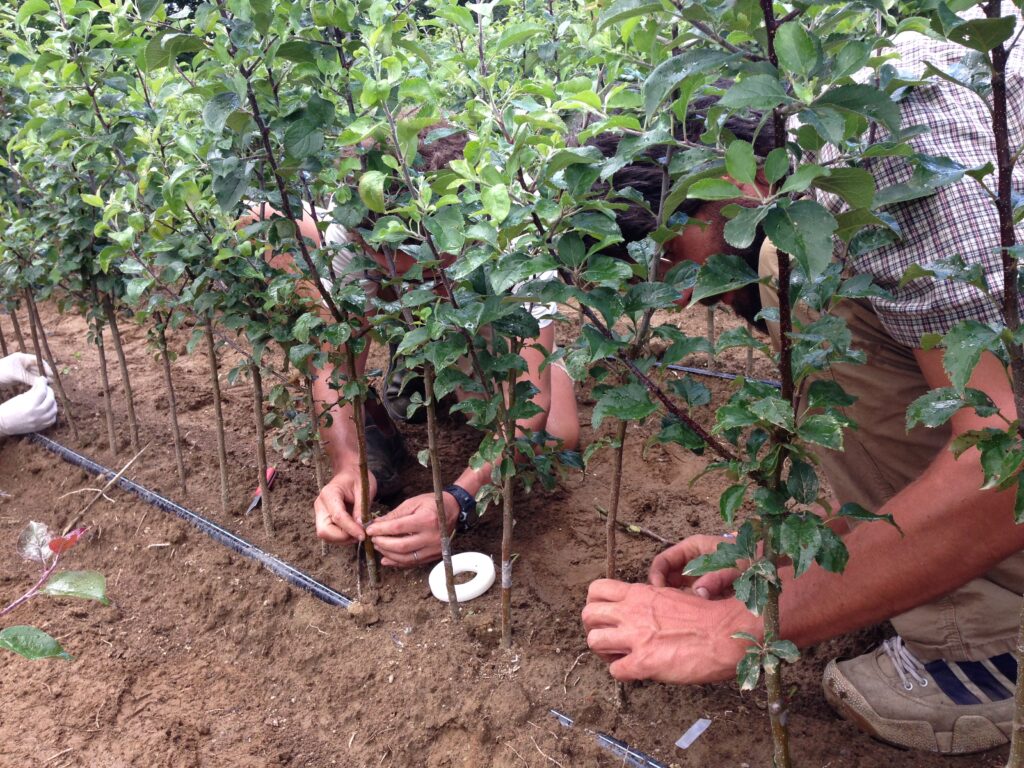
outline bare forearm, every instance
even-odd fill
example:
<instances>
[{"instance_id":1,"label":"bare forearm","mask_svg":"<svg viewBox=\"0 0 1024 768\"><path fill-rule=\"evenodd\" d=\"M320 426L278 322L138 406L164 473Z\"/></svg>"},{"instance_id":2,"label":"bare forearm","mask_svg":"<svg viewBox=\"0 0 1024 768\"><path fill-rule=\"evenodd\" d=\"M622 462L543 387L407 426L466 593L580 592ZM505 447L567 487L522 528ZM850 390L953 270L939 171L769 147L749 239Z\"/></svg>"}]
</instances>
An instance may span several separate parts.
<instances>
[{"instance_id":1,"label":"bare forearm","mask_svg":"<svg viewBox=\"0 0 1024 768\"><path fill-rule=\"evenodd\" d=\"M335 473L346 467L355 467L358 463L358 444L353 419L353 406L348 403L338 403L338 393L329 384L333 370L330 366L318 371L313 385L314 397L321 408L330 412L329 423L322 422L320 432L333 469Z\"/></svg>"},{"instance_id":2,"label":"bare forearm","mask_svg":"<svg viewBox=\"0 0 1024 768\"><path fill-rule=\"evenodd\" d=\"M843 539L851 554L845 572L839 576L816 566L798 579L792 579L792 568L783 569L784 586L781 603L783 634L803 647L889 618L945 595L1024 547L1024 528L1013 523L1013 491L998 493L980 490L982 475L977 454L972 451L957 460L947 451L942 451L923 476L891 499L879 512L892 513L904 534L884 523L861 524Z\"/></svg>"}]
</instances>

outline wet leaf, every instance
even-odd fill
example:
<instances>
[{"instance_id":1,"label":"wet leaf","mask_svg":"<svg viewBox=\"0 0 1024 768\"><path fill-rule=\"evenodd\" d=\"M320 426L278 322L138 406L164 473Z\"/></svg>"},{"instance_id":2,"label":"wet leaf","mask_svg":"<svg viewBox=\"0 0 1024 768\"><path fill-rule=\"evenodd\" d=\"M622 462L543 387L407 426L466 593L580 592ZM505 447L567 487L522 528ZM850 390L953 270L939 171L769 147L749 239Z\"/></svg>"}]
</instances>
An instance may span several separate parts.
<instances>
[{"instance_id":1,"label":"wet leaf","mask_svg":"<svg viewBox=\"0 0 1024 768\"><path fill-rule=\"evenodd\" d=\"M46 564L52 554L48 545L53 536L48 527L43 523L31 520L22 531L17 542L17 548L19 553L23 558Z\"/></svg>"},{"instance_id":2,"label":"wet leaf","mask_svg":"<svg viewBox=\"0 0 1024 768\"><path fill-rule=\"evenodd\" d=\"M105 605L110 603L106 596L106 585L104 575L96 571L65 571L52 575L40 592L55 597L73 597L97 601Z\"/></svg>"},{"instance_id":3,"label":"wet leaf","mask_svg":"<svg viewBox=\"0 0 1024 768\"><path fill-rule=\"evenodd\" d=\"M61 646L58 641L45 632L35 627L20 625L6 628L0 631L0 648L4 648L31 660L50 658L57 658L68 660L72 658Z\"/></svg>"}]
</instances>

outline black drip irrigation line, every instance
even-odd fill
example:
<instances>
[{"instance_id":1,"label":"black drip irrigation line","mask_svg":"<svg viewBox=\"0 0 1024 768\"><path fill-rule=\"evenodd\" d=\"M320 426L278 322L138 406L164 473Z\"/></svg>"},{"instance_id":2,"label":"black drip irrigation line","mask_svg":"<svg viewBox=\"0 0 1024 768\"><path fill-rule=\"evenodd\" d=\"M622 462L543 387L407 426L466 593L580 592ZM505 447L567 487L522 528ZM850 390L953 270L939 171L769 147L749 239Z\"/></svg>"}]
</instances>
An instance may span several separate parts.
<instances>
[{"instance_id":1,"label":"black drip irrigation line","mask_svg":"<svg viewBox=\"0 0 1024 768\"><path fill-rule=\"evenodd\" d=\"M741 377L741 375L673 364L665 365L669 370L728 380L734 380ZM760 379L743 376L745 380L767 385L771 386L777 389L781 389L781 382L776 380L766 379Z\"/></svg>"},{"instance_id":2,"label":"black drip irrigation line","mask_svg":"<svg viewBox=\"0 0 1024 768\"><path fill-rule=\"evenodd\" d=\"M623 765L632 768L669 768L666 764L640 751L630 747L627 743L610 735L585 729L588 733L592 733L600 746L604 749L614 754L621 759ZM570 728L574 727L574 719L555 709L549 709L549 714L556 718L563 727Z\"/></svg>"},{"instance_id":3,"label":"black drip irrigation line","mask_svg":"<svg viewBox=\"0 0 1024 768\"><path fill-rule=\"evenodd\" d=\"M144 501L189 523L214 540L241 555L257 562L290 584L306 591L328 604L346 608L353 603L351 599L319 582L307 574L239 537L196 513L122 476L116 483L119 487L136 495ZM114 478L117 473L100 465L53 440L36 433L29 436L32 440L70 463L102 478Z\"/></svg>"}]
</instances>

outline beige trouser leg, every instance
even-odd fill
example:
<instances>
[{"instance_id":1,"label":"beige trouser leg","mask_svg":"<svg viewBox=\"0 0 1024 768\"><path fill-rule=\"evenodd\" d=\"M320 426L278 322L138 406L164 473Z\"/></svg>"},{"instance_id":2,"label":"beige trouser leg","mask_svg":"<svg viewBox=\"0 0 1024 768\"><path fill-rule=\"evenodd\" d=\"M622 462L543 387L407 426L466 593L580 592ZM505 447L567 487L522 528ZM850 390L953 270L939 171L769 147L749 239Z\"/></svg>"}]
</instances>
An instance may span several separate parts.
<instances>
[{"instance_id":1,"label":"beige trouser leg","mask_svg":"<svg viewBox=\"0 0 1024 768\"><path fill-rule=\"evenodd\" d=\"M919 477L939 451L944 450L950 435L948 427L940 429L916 428L908 433L905 428L906 406L929 389L911 350L895 342L883 327L867 301L843 301L833 313L846 319L856 347L867 353L865 365L835 365L828 374L858 401L845 412L859 428L845 430L843 452L817 449L817 455L839 503L854 502L875 511L909 483ZM1024 589L1024 552L1020 552L943 598L892 618L892 623L914 653L925 661L941 658L954 661L977 660L1013 650ZM778 277L776 249L768 242L761 250L760 275ZM760 287L763 306L779 306L774 282ZM812 320L808 310L797 310L797 322ZM778 328L770 329L774 345L778 348Z\"/></svg>"}]
</instances>

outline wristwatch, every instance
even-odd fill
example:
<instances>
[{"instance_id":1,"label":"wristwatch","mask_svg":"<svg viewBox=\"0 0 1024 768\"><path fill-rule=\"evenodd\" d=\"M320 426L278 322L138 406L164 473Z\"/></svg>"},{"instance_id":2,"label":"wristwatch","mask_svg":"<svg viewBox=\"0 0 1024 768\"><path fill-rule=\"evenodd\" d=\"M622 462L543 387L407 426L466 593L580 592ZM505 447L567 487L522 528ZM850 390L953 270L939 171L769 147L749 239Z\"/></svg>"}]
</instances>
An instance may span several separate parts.
<instances>
[{"instance_id":1,"label":"wristwatch","mask_svg":"<svg viewBox=\"0 0 1024 768\"><path fill-rule=\"evenodd\" d=\"M464 533L470 530L476 519L475 513L477 504L474 496L458 485L452 484L445 487L443 490L451 495L456 501L459 507L459 513L456 525L456 531L459 533Z\"/></svg>"}]
</instances>

